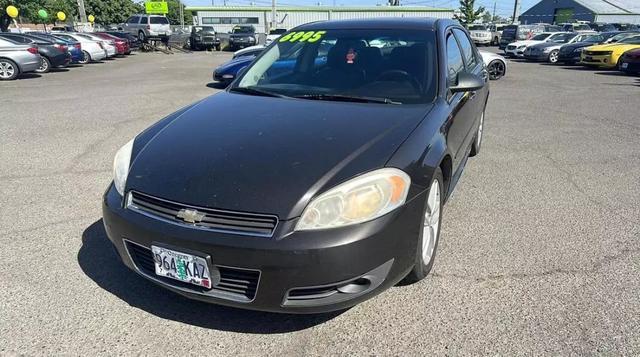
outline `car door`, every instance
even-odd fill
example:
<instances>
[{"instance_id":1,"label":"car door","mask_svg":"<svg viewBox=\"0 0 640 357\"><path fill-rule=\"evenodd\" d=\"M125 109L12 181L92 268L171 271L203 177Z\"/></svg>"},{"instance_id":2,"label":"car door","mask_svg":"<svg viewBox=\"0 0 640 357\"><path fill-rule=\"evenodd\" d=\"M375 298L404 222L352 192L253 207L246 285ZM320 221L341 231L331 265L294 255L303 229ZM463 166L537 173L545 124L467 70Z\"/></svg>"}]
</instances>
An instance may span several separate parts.
<instances>
[{"instance_id":1,"label":"car door","mask_svg":"<svg viewBox=\"0 0 640 357\"><path fill-rule=\"evenodd\" d=\"M455 28L453 32L457 39L461 49L465 65L465 71L483 78L485 84L488 82L489 76L480 55L465 31ZM463 141L463 147L468 146L474 138L476 131L476 126L484 109L485 101L488 89L486 85L482 89L466 93L468 100L467 105L471 107L472 111L471 115L465 119L465 137Z\"/></svg>"},{"instance_id":2,"label":"car door","mask_svg":"<svg viewBox=\"0 0 640 357\"><path fill-rule=\"evenodd\" d=\"M454 93L447 89L447 100L450 108L450 112L448 120L449 126L447 133L447 141L454 154L454 168L458 167L466 153L464 142L469 129L469 122L473 122L474 110L470 104L470 97L469 93L460 92ZM462 51L458 42L451 28L446 35L446 54L447 88L455 87L457 84L458 75L466 70Z\"/></svg>"}]
</instances>

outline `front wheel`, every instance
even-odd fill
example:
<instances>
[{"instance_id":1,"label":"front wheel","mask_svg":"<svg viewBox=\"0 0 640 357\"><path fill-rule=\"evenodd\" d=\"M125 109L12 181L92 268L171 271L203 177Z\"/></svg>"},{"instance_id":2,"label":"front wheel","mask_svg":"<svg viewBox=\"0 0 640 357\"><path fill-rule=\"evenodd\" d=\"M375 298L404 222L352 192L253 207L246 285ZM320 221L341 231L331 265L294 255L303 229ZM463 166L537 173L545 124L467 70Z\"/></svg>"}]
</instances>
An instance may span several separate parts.
<instances>
[{"instance_id":1,"label":"front wheel","mask_svg":"<svg viewBox=\"0 0 640 357\"><path fill-rule=\"evenodd\" d=\"M41 62L40 67L37 68L35 72L38 73L47 73L50 71L51 65L50 61L45 57L41 57Z\"/></svg>"},{"instance_id":2,"label":"front wheel","mask_svg":"<svg viewBox=\"0 0 640 357\"><path fill-rule=\"evenodd\" d=\"M554 63L554 64L558 62L559 58L559 50L553 50L549 55L548 60L550 63Z\"/></svg>"},{"instance_id":3,"label":"front wheel","mask_svg":"<svg viewBox=\"0 0 640 357\"><path fill-rule=\"evenodd\" d=\"M505 75L506 71L506 65L500 60L493 60L493 61L489 63L488 67L489 77L491 80L495 80L499 79Z\"/></svg>"},{"instance_id":4,"label":"front wheel","mask_svg":"<svg viewBox=\"0 0 640 357\"><path fill-rule=\"evenodd\" d=\"M12 80L16 78L20 73L19 69L15 62L11 60L4 58L0 58L0 80Z\"/></svg>"},{"instance_id":5,"label":"front wheel","mask_svg":"<svg viewBox=\"0 0 640 357\"><path fill-rule=\"evenodd\" d=\"M442 210L444 194L444 182L441 169L437 168L433 175L426 201L424 210L420 237L416 251L414 266L410 273L405 277L404 281L408 283L413 283L424 279L432 269L435 259L436 250L438 245L442 215Z\"/></svg>"}]
</instances>

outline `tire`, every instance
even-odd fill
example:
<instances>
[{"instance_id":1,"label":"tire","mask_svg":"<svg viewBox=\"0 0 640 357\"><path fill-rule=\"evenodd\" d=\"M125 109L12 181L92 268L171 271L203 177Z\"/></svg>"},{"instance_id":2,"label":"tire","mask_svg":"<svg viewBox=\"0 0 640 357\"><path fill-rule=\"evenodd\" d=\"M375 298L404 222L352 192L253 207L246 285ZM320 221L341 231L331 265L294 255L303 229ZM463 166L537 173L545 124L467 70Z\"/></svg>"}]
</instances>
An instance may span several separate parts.
<instances>
[{"instance_id":1,"label":"tire","mask_svg":"<svg viewBox=\"0 0 640 357\"><path fill-rule=\"evenodd\" d=\"M554 64L558 62L559 58L559 50L553 50L549 55L548 60L549 62Z\"/></svg>"},{"instance_id":2,"label":"tire","mask_svg":"<svg viewBox=\"0 0 640 357\"><path fill-rule=\"evenodd\" d=\"M20 72L19 68L15 62L9 59L4 58L0 58L0 80L13 80L19 76Z\"/></svg>"},{"instance_id":3,"label":"tire","mask_svg":"<svg viewBox=\"0 0 640 357\"><path fill-rule=\"evenodd\" d=\"M217 52L221 51L221 45L216 45L215 47L216 51L219 51Z\"/></svg>"},{"instance_id":4,"label":"tire","mask_svg":"<svg viewBox=\"0 0 640 357\"><path fill-rule=\"evenodd\" d=\"M146 37L143 31L139 31L138 35L138 39L143 43L146 43Z\"/></svg>"},{"instance_id":5,"label":"tire","mask_svg":"<svg viewBox=\"0 0 640 357\"><path fill-rule=\"evenodd\" d=\"M47 73L49 72L51 68L51 64L49 59L43 56L42 58L41 56L41 64L39 68L34 72L38 73Z\"/></svg>"},{"instance_id":6,"label":"tire","mask_svg":"<svg viewBox=\"0 0 640 357\"><path fill-rule=\"evenodd\" d=\"M477 155L480 151L482 143L483 138L484 120L485 115L484 111L483 111L480 117L480 123L479 123L477 131L472 144L471 151L469 156L472 157Z\"/></svg>"},{"instance_id":7,"label":"tire","mask_svg":"<svg viewBox=\"0 0 640 357\"><path fill-rule=\"evenodd\" d=\"M500 60L492 60L487 67L489 74L489 78L492 80L497 80L503 77L506 73L506 65Z\"/></svg>"},{"instance_id":8,"label":"tire","mask_svg":"<svg viewBox=\"0 0 640 357\"><path fill-rule=\"evenodd\" d=\"M404 283L415 283L425 278L430 272L434 264L441 229L442 215L442 211L444 199L444 181L441 169L437 168L433 175L432 179L424 206L423 212L422 227L416 250L416 254L413 268L403 280Z\"/></svg>"},{"instance_id":9,"label":"tire","mask_svg":"<svg viewBox=\"0 0 640 357\"><path fill-rule=\"evenodd\" d=\"M86 51L83 50L82 53L83 53L83 57L82 60L79 61L80 64L86 64L90 62L91 62L91 58L90 54Z\"/></svg>"},{"instance_id":10,"label":"tire","mask_svg":"<svg viewBox=\"0 0 640 357\"><path fill-rule=\"evenodd\" d=\"M498 46L499 44L499 38L497 37L495 37L493 41L493 45Z\"/></svg>"}]
</instances>

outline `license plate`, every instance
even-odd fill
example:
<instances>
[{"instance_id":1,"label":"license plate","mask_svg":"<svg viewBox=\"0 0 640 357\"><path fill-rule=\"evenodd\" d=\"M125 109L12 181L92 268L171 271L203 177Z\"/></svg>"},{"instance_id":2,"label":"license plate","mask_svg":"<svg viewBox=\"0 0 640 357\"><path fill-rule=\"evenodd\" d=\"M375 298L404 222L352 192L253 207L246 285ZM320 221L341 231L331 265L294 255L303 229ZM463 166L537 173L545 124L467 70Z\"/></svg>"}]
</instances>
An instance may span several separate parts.
<instances>
[{"instance_id":1,"label":"license plate","mask_svg":"<svg viewBox=\"0 0 640 357\"><path fill-rule=\"evenodd\" d=\"M211 280L209 272L209 268L205 259L201 257L164 248L156 246L151 246L154 258L156 275L169 278L207 288L211 288Z\"/></svg>"},{"instance_id":2,"label":"license plate","mask_svg":"<svg viewBox=\"0 0 640 357\"><path fill-rule=\"evenodd\" d=\"M629 64L627 63L622 63L621 66L622 69L627 69Z\"/></svg>"}]
</instances>

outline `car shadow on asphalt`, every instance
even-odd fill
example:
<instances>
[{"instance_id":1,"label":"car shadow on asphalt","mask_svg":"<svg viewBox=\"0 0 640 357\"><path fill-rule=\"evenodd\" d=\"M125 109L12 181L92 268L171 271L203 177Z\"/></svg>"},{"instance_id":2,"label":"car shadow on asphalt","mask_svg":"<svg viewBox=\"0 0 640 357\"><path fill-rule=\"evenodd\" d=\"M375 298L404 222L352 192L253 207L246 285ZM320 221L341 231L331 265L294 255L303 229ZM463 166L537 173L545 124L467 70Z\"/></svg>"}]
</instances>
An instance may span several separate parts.
<instances>
[{"instance_id":1,"label":"car shadow on asphalt","mask_svg":"<svg viewBox=\"0 0 640 357\"><path fill-rule=\"evenodd\" d=\"M205 85L209 88L218 89L224 89L229 85L227 84L226 84L218 82L211 82Z\"/></svg>"},{"instance_id":2,"label":"car shadow on asphalt","mask_svg":"<svg viewBox=\"0 0 640 357\"><path fill-rule=\"evenodd\" d=\"M18 76L17 80L24 80L40 78L43 77L39 74L33 73L23 73Z\"/></svg>"},{"instance_id":3,"label":"car shadow on asphalt","mask_svg":"<svg viewBox=\"0 0 640 357\"><path fill-rule=\"evenodd\" d=\"M258 334L282 333L303 330L323 323L340 315L343 311L324 314L306 315L282 314L246 310L210 304L189 299L162 288L147 280L125 267L116 254L111 243L107 238L101 218L85 229L82 236L82 246L77 256L78 262L83 272L99 286L131 305L159 317L200 327L217 330Z\"/></svg>"}]
</instances>

